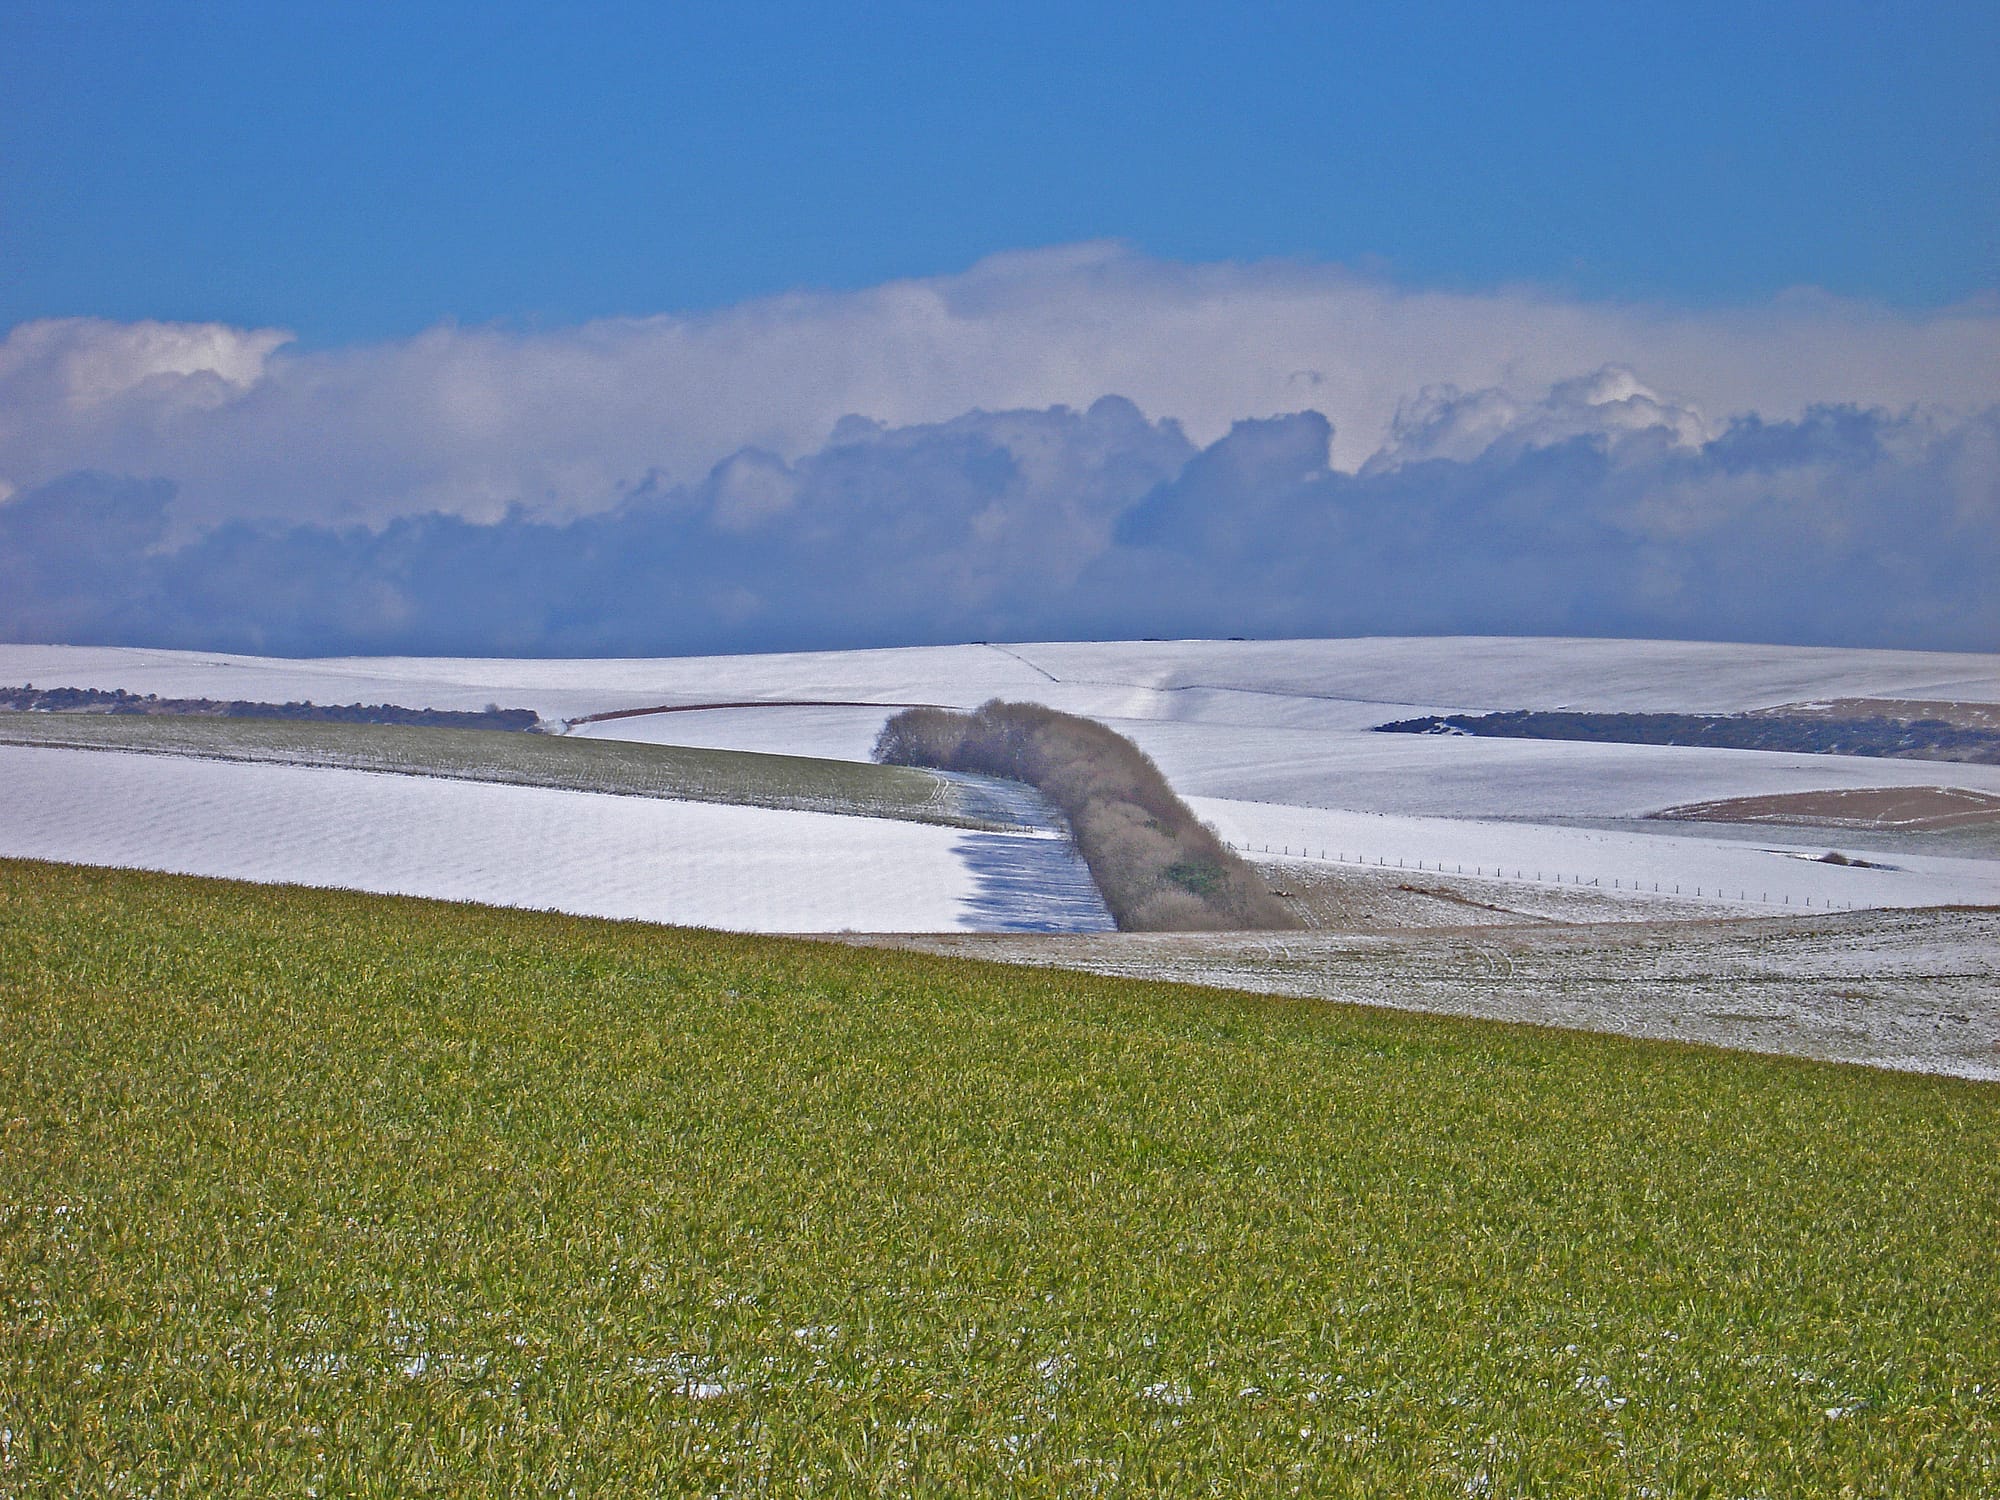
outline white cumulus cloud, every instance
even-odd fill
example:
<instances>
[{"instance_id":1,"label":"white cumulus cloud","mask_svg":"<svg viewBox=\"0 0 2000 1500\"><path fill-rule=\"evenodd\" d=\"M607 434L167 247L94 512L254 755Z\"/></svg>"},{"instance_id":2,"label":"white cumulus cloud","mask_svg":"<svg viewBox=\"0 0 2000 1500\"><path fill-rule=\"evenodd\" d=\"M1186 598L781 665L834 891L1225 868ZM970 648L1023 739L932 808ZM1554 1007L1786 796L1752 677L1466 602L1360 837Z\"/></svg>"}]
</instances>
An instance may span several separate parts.
<instances>
[{"instance_id":1,"label":"white cumulus cloud","mask_svg":"<svg viewBox=\"0 0 2000 1500\"><path fill-rule=\"evenodd\" d=\"M1695 447L1715 435L1700 410L1651 391L1628 368L1609 365L1595 372L1560 382L1538 397L1498 387L1464 393L1450 385L1428 387L1398 408L1387 443L1364 465L1364 473L1379 473L1407 463L1438 459L1466 462L1490 453L1516 453L1585 437L1612 439L1635 433L1653 433L1677 447Z\"/></svg>"},{"instance_id":2,"label":"white cumulus cloud","mask_svg":"<svg viewBox=\"0 0 2000 1500\"><path fill-rule=\"evenodd\" d=\"M550 330L441 326L401 341L302 351L281 330L72 320L20 325L0 345L0 493L32 491L80 471L170 482L174 535L183 538L230 519L377 526L429 512L489 523L513 512L556 521L608 511L649 488L696 483L746 448L769 459L732 477L725 515L745 530L781 523L789 512L783 469L820 449L850 413L898 429L984 411L1081 409L1114 392L1207 445L1240 420L1313 409L1331 423L1331 465L1342 472L1473 453L1501 440L1532 448L1584 433L1657 429L1674 443L1695 444L1741 414L1788 420L1821 403L1979 410L2000 401L2000 308L1978 305L1907 314L1805 292L1753 308L1697 310L1574 300L1527 288L1465 292L1412 289L1336 267L1298 263L1182 265L1099 244L997 256L958 274L845 292L772 297L701 315L615 319Z\"/></svg>"}]
</instances>

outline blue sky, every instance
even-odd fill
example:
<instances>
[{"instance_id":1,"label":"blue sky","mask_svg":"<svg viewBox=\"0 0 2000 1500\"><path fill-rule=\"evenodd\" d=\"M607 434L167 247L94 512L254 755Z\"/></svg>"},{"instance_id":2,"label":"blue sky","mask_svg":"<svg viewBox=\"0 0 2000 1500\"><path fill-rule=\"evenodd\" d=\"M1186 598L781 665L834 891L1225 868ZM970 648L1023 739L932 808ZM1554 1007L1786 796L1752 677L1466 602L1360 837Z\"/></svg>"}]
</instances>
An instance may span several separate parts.
<instances>
[{"instance_id":1,"label":"blue sky","mask_svg":"<svg viewBox=\"0 0 2000 1500\"><path fill-rule=\"evenodd\" d=\"M1967 5L1065 6L107 4L13 0L0 7L0 638L268 650L655 653L1086 635L1550 632L2000 649L2000 7Z\"/></svg>"},{"instance_id":2,"label":"blue sky","mask_svg":"<svg viewBox=\"0 0 2000 1500\"><path fill-rule=\"evenodd\" d=\"M1950 303L2000 286L2000 7L1985 5L956 5L299 5L11 0L0 21L0 321L75 315L284 325L313 346L408 334L442 319L567 324L596 316L714 308L793 288L849 288L956 271L993 252L1108 238L1185 263L1287 257L1372 266L1405 283L1466 288L1526 281L1579 294L1695 305L1753 302L1798 284L1910 308Z\"/></svg>"}]
</instances>

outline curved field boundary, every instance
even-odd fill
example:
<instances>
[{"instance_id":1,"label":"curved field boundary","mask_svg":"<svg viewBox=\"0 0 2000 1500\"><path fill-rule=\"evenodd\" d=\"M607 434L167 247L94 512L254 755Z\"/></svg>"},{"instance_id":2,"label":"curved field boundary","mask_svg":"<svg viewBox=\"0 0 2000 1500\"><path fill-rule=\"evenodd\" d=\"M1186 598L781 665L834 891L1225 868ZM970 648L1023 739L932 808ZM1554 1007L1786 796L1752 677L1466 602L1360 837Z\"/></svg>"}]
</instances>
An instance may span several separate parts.
<instances>
[{"instance_id":1,"label":"curved field boundary","mask_svg":"<svg viewBox=\"0 0 2000 1500\"><path fill-rule=\"evenodd\" d=\"M881 702L870 700L786 699L755 699L705 702L645 707L607 711L578 717L564 721L571 726L608 722L632 718L703 711L764 708L835 707L898 709L918 707L943 707L935 704L904 702Z\"/></svg>"}]
</instances>

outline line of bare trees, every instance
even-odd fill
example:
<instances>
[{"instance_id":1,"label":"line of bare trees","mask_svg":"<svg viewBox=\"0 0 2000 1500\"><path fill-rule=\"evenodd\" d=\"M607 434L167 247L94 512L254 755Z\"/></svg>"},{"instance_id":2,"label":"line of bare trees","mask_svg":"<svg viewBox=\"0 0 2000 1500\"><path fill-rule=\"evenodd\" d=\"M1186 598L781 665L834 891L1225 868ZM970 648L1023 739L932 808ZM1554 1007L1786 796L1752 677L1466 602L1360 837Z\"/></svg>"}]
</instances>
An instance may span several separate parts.
<instances>
[{"instance_id":1,"label":"line of bare trees","mask_svg":"<svg viewBox=\"0 0 2000 1500\"><path fill-rule=\"evenodd\" d=\"M1301 925L1245 863L1175 795L1159 768L1134 743L1099 723L1035 704L994 700L969 713L937 708L909 708L887 721L873 749L877 761L996 776L1026 782L1040 789L1068 818L1075 842L1121 931L1281 930Z\"/></svg>"}]
</instances>

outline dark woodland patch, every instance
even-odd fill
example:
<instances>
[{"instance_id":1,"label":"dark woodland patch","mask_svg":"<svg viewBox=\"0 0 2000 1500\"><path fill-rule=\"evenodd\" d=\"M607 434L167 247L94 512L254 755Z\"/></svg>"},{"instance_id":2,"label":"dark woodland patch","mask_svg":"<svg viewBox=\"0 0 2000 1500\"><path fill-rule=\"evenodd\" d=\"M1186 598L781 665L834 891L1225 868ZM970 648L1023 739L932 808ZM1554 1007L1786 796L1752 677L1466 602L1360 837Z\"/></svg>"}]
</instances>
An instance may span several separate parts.
<instances>
[{"instance_id":1,"label":"dark woodland patch","mask_svg":"<svg viewBox=\"0 0 2000 1500\"><path fill-rule=\"evenodd\" d=\"M318 705L308 701L279 703L201 698L176 699L134 694L122 689L107 690L69 687L38 689L28 684L18 687L0 687L0 710L55 713L272 719L431 727L533 731L539 719L534 710L490 707L480 711L415 709L385 704Z\"/></svg>"}]
</instances>

